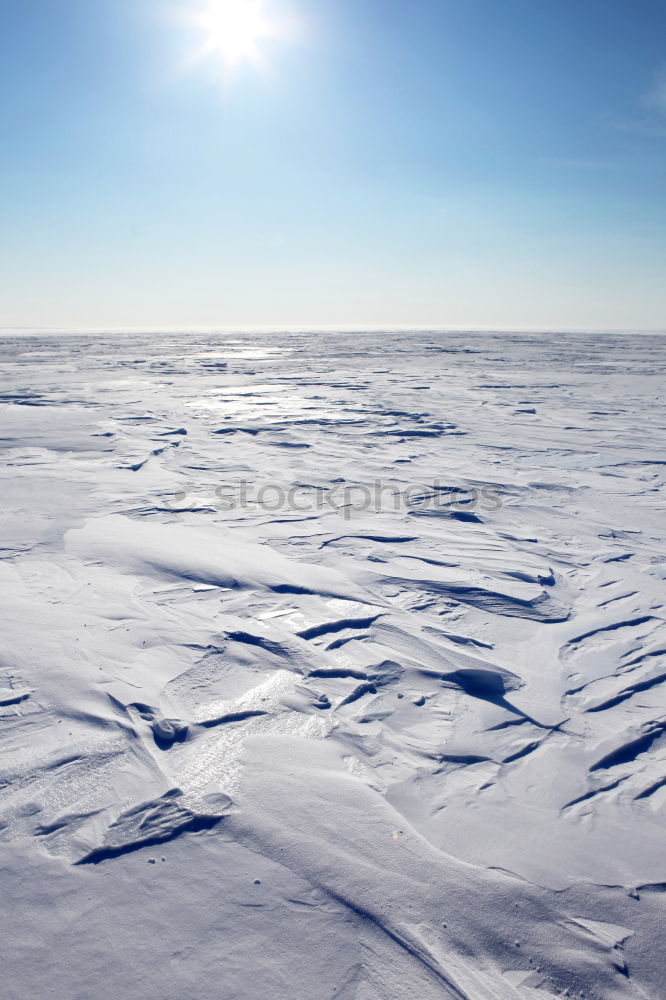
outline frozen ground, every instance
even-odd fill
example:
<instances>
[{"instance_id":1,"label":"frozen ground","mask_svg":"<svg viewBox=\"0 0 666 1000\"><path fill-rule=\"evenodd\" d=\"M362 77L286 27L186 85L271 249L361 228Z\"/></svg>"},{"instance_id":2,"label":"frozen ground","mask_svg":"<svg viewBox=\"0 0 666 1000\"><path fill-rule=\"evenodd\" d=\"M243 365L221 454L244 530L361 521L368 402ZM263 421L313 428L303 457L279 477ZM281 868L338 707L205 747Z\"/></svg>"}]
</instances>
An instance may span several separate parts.
<instances>
[{"instance_id":1,"label":"frozen ground","mask_svg":"<svg viewBox=\"0 0 666 1000\"><path fill-rule=\"evenodd\" d=\"M415 335L120 336L0 339L2 444L0 716L0 871L2 983L6 1000L140 998L144 1000L383 1000L662 997L665 974L666 528L663 515L666 337Z\"/></svg>"}]
</instances>

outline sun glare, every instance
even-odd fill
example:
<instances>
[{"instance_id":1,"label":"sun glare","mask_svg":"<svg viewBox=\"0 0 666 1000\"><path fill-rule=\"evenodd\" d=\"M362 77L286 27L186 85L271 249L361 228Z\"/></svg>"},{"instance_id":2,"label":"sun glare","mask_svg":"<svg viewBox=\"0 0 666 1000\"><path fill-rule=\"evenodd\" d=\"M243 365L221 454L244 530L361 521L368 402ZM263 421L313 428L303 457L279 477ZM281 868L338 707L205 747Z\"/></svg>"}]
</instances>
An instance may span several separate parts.
<instances>
[{"instance_id":1,"label":"sun glare","mask_svg":"<svg viewBox=\"0 0 666 1000\"><path fill-rule=\"evenodd\" d=\"M261 57L259 45L262 38L273 34L273 26L266 16L264 0L209 0L206 10L200 16L200 23L206 33L205 50L209 53L218 53L229 67L246 60L258 62Z\"/></svg>"}]
</instances>

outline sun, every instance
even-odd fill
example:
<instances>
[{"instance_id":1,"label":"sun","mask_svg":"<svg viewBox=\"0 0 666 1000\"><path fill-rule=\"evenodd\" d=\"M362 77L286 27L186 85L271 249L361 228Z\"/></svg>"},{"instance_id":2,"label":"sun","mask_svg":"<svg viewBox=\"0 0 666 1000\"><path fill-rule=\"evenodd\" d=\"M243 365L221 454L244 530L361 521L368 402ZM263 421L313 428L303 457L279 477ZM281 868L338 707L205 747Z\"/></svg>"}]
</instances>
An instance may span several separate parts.
<instances>
[{"instance_id":1,"label":"sun","mask_svg":"<svg viewBox=\"0 0 666 1000\"><path fill-rule=\"evenodd\" d=\"M205 53L218 53L229 67L243 61L259 62L261 57L260 46L261 39L274 33L273 26L266 15L264 0L208 0L207 5L197 19L206 34L204 45Z\"/></svg>"}]
</instances>

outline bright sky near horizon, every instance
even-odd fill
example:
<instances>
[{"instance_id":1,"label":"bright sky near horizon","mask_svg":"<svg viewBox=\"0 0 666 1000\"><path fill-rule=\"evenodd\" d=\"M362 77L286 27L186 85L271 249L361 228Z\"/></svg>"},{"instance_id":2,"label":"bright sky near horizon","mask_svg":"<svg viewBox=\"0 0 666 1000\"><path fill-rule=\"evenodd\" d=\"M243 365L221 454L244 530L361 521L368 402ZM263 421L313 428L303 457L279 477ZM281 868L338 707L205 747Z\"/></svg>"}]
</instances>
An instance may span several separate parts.
<instances>
[{"instance_id":1,"label":"bright sky near horizon","mask_svg":"<svg viewBox=\"0 0 666 1000\"><path fill-rule=\"evenodd\" d=\"M0 327L340 326L666 329L666 5L660 0L208 0L4 0L0 38L0 233Z\"/></svg>"}]
</instances>

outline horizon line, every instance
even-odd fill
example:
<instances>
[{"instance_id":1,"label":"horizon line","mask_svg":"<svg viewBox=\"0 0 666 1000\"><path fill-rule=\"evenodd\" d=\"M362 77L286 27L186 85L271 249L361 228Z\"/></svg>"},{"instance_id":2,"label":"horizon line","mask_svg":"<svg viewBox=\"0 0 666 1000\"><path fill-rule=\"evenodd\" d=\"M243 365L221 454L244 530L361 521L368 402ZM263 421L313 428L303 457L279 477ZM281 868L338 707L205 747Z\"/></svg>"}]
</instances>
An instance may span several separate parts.
<instances>
[{"instance_id":1,"label":"horizon line","mask_svg":"<svg viewBox=\"0 0 666 1000\"><path fill-rule=\"evenodd\" d=\"M37 334L47 335L160 334L222 334L226 335L328 333L348 334L397 333L468 334L480 333L499 334L601 334L613 336L624 335L666 335L666 328L629 328L533 326L458 326L424 325L406 326L382 325L287 325L217 326L213 325L171 326L27 326L18 325L0 326L0 337Z\"/></svg>"}]
</instances>

